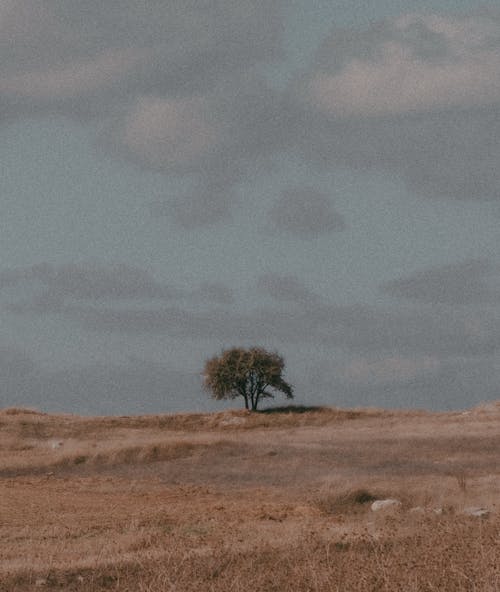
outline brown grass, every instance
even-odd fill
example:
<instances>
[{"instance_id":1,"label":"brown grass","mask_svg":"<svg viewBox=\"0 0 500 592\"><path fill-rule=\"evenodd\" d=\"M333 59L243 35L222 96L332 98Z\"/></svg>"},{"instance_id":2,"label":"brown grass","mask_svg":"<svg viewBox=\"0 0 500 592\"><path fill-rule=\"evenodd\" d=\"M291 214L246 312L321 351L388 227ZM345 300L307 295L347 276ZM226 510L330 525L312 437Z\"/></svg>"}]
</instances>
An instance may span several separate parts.
<instances>
[{"instance_id":1,"label":"brown grass","mask_svg":"<svg viewBox=\"0 0 500 592\"><path fill-rule=\"evenodd\" d=\"M152 592L175 591L283 591L299 592L416 591L498 592L500 588L500 405L490 405L463 413L434 414L422 412L288 408L255 414L239 411L208 414L87 418L13 409L0 411L0 591L10 592L39 590ZM393 496L403 503L397 510L375 513L370 510L372 500ZM467 517L462 511L469 506L486 506L491 512L487 518Z\"/></svg>"}]
</instances>

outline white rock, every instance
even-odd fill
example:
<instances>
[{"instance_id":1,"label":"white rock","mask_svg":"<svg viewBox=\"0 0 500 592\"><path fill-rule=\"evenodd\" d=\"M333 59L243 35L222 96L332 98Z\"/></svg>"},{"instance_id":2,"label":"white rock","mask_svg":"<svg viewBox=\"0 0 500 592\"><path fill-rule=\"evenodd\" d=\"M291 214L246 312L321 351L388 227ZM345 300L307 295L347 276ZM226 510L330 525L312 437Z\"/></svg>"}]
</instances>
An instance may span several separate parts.
<instances>
[{"instance_id":1,"label":"white rock","mask_svg":"<svg viewBox=\"0 0 500 592\"><path fill-rule=\"evenodd\" d=\"M401 507L401 502L396 499L392 499L388 498L390 499L378 500L374 501L371 505L371 510L374 512L391 508L391 509L395 509Z\"/></svg>"},{"instance_id":2,"label":"white rock","mask_svg":"<svg viewBox=\"0 0 500 592\"><path fill-rule=\"evenodd\" d=\"M438 508L434 508L433 511L436 515L440 515L443 514L443 509L440 507L436 507Z\"/></svg>"},{"instance_id":3,"label":"white rock","mask_svg":"<svg viewBox=\"0 0 500 592\"><path fill-rule=\"evenodd\" d=\"M238 417L231 417L233 418L223 419L220 423L221 426L237 425L241 425L245 423L246 422L246 418Z\"/></svg>"},{"instance_id":4,"label":"white rock","mask_svg":"<svg viewBox=\"0 0 500 592\"><path fill-rule=\"evenodd\" d=\"M47 585L48 582L46 578L37 578L35 582L35 586L40 587Z\"/></svg>"},{"instance_id":5,"label":"white rock","mask_svg":"<svg viewBox=\"0 0 500 592\"><path fill-rule=\"evenodd\" d=\"M489 516L490 512L488 509L480 507L468 507L463 510L463 514L470 516L479 517L485 518Z\"/></svg>"},{"instance_id":6,"label":"white rock","mask_svg":"<svg viewBox=\"0 0 500 592\"><path fill-rule=\"evenodd\" d=\"M61 448L64 444L65 443L61 440L55 440L57 441L53 441L50 443L50 447L55 450L56 449Z\"/></svg>"},{"instance_id":7,"label":"white rock","mask_svg":"<svg viewBox=\"0 0 500 592\"><path fill-rule=\"evenodd\" d=\"M419 506L418 506L410 509L409 512L415 514L423 514L425 513L425 509L423 507Z\"/></svg>"}]
</instances>

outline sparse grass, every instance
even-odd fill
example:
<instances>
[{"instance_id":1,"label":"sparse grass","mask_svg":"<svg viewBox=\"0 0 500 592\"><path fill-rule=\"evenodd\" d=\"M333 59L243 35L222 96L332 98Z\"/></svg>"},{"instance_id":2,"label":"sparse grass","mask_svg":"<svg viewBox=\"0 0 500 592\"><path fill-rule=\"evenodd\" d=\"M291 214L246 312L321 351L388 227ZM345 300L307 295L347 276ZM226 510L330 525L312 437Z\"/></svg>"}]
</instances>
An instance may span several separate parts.
<instances>
[{"instance_id":1,"label":"sparse grass","mask_svg":"<svg viewBox=\"0 0 500 592\"><path fill-rule=\"evenodd\" d=\"M467 413L433 414L421 412L288 408L258 413L234 412L110 418L85 418L10 410L0 411L0 592L32 592L36 590L152 592L199 591L384 592L500 592L500 467L500 406ZM374 513L369 509L373 500L392 496L403 501L400 512ZM492 511L486 520L462 515L466 506L486 506ZM51 447L52 440L63 441L62 447Z\"/></svg>"},{"instance_id":2,"label":"sparse grass","mask_svg":"<svg viewBox=\"0 0 500 592\"><path fill-rule=\"evenodd\" d=\"M118 560L112 565L103 563L79 569L46 570L40 574L26 570L6 579L0 590L32 591L40 588L34 585L37 579L44 578L48 589L83 590L94 592L106 590L161 592L174 591L193 592L201 590L222 591L229 590L263 592L288 590L292 592L341 590L352 592L380 591L449 592L496 592L500 583L498 531L490 524L481 524L447 519L423 523L418 531L408 536L398 536L398 524L389 524L376 535L360 531L347 539L341 537L326 541L311 533L287 545L265 544L249 551L220 544L196 549L185 540L177 541L175 546L163 543L161 556L145 554L142 559L133 561Z\"/></svg>"}]
</instances>

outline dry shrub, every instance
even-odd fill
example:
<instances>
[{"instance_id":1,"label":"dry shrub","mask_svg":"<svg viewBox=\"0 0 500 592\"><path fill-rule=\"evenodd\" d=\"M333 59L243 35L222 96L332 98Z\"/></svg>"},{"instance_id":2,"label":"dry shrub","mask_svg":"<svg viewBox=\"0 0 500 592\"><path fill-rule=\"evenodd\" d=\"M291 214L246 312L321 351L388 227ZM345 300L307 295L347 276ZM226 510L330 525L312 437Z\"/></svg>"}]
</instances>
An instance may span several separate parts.
<instances>
[{"instance_id":1,"label":"dry shrub","mask_svg":"<svg viewBox=\"0 0 500 592\"><path fill-rule=\"evenodd\" d=\"M468 476L466 471L462 469L458 469L447 474L447 475L455 479L458 488L464 495L467 490L467 484Z\"/></svg>"},{"instance_id":2,"label":"dry shrub","mask_svg":"<svg viewBox=\"0 0 500 592\"><path fill-rule=\"evenodd\" d=\"M366 505L378 499L382 499L386 496L380 493L375 493L363 488L352 489L336 493L333 492L321 494L313 500L314 505L324 514L349 514L358 512Z\"/></svg>"},{"instance_id":3,"label":"dry shrub","mask_svg":"<svg viewBox=\"0 0 500 592\"><path fill-rule=\"evenodd\" d=\"M9 416L20 415L33 415L46 416L47 414L34 409L28 408L24 408L12 407L8 408L0 409L0 414Z\"/></svg>"}]
</instances>

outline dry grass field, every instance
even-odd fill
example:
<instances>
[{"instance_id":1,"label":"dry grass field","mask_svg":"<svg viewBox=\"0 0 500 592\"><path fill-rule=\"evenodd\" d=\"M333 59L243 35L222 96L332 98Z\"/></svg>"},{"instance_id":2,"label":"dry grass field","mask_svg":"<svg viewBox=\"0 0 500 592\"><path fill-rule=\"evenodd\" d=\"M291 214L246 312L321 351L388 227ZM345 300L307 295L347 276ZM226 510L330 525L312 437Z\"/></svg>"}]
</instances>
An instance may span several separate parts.
<instances>
[{"instance_id":1,"label":"dry grass field","mask_svg":"<svg viewBox=\"0 0 500 592\"><path fill-rule=\"evenodd\" d=\"M500 592L500 407L500 403L456 413L287 408L253 414L243 411L155 416L87 418L67 415L50 415L19 409L0 410L0 591L28 592L33 590L151 592L235 591L346 592L369 591L441 591ZM373 499L397 498L402 504L377 512L370 510ZM486 507L490 514L479 518L464 513L470 507Z\"/></svg>"}]
</instances>

